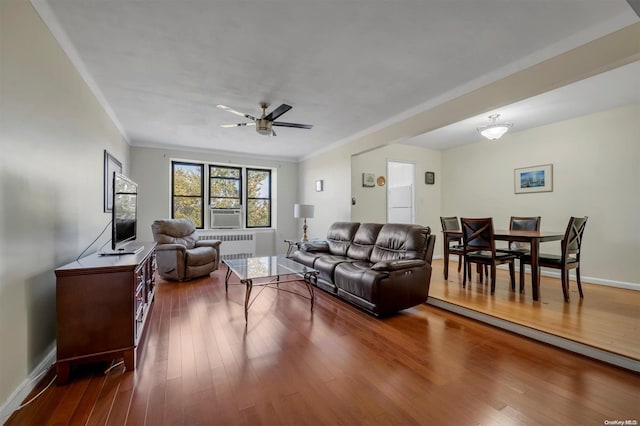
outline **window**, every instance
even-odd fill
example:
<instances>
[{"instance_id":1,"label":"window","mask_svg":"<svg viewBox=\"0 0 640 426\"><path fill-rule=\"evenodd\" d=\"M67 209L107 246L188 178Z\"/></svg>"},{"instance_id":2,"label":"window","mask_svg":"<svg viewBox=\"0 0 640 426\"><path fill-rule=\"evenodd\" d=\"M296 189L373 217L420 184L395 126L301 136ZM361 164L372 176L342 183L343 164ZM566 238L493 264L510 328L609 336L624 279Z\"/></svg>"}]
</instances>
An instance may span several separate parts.
<instances>
[{"instance_id":1,"label":"window","mask_svg":"<svg viewBox=\"0 0 640 426\"><path fill-rule=\"evenodd\" d=\"M210 165L209 170L210 183L209 190L210 206L216 208L241 208L242 184L241 176L242 170L241 168Z\"/></svg>"},{"instance_id":2,"label":"window","mask_svg":"<svg viewBox=\"0 0 640 426\"><path fill-rule=\"evenodd\" d=\"M172 161L172 217L178 219L183 218L192 220L197 228L204 228L204 205L203 200L204 192L204 164L198 164Z\"/></svg>"},{"instance_id":3,"label":"window","mask_svg":"<svg viewBox=\"0 0 640 426\"><path fill-rule=\"evenodd\" d=\"M264 169L208 164L205 169L205 164L179 161L172 161L172 218L191 218L198 229L204 228L204 208L207 198L210 207L224 209L241 208L244 204L246 228L254 228L271 227L272 209L272 170ZM205 179L208 179L209 185L205 187Z\"/></svg>"},{"instance_id":4,"label":"window","mask_svg":"<svg viewBox=\"0 0 640 426\"><path fill-rule=\"evenodd\" d=\"M271 170L257 169L253 169L247 168L247 207L246 224L248 228L257 227L271 227Z\"/></svg>"}]
</instances>

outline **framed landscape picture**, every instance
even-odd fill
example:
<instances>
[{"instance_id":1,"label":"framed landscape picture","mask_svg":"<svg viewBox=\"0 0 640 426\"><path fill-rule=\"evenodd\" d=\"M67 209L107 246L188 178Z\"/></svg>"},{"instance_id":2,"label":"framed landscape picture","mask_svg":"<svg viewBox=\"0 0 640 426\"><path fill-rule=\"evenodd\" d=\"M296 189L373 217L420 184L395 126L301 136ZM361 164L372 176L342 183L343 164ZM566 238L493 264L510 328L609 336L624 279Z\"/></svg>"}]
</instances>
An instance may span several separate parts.
<instances>
[{"instance_id":1,"label":"framed landscape picture","mask_svg":"<svg viewBox=\"0 0 640 426\"><path fill-rule=\"evenodd\" d=\"M113 156L106 150L104 150L104 212L112 212L113 192L113 172L122 173L122 164Z\"/></svg>"},{"instance_id":2,"label":"framed landscape picture","mask_svg":"<svg viewBox=\"0 0 640 426\"><path fill-rule=\"evenodd\" d=\"M530 167L514 169L514 186L516 194L526 193L549 192L553 191L553 168L551 164L535 166Z\"/></svg>"}]
</instances>

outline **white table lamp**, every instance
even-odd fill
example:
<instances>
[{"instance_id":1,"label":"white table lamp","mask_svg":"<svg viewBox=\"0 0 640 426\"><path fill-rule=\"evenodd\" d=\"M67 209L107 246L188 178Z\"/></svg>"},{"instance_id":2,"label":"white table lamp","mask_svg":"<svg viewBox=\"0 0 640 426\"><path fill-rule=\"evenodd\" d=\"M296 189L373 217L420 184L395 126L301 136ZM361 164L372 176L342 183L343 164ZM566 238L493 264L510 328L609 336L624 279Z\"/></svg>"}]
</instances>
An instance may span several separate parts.
<instances>
[{"instance_id":1,"label":"white table lamp","mask_svg":"<svg viewBox=\"0 0 640 426\"><path fill-rule=\"evenodd\" d=\"M294 204L294 218L300 218L304 219L303 232L303 237L302 241L308 241L307 234L307 227L306 218L314 218L314 205L298 204Z\"/></svg>"}]
</instances>

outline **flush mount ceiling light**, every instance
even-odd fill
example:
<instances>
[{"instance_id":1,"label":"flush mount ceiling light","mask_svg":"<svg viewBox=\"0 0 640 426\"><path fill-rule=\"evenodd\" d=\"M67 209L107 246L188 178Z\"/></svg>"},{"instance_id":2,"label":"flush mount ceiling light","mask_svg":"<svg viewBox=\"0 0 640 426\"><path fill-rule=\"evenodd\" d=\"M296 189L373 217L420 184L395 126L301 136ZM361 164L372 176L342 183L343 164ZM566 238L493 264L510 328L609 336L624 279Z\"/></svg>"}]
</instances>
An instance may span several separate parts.
<instances>
[{"instance_id":1,"label":"flush mount ceiling light","mask_svg":"<svg viewBox=\"0 0 640 426\"><path fill-rule=\"evenodd\" d=\"M498 123L497 121L500 115L501 114L494 114L489 116L491 123L487 125L477 128L478 132L483 136L490 140L496 140L502 137L513 125L512 123Z\"/></svg>"}]
</instances>

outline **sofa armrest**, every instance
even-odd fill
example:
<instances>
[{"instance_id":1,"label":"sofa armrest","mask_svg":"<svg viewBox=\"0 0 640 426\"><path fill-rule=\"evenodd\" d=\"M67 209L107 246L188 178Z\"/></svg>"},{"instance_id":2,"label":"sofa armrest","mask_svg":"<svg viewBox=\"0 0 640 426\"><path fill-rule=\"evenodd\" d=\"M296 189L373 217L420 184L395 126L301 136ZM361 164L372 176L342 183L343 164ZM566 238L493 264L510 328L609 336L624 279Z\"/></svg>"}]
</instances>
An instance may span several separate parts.
<instances>
[{"instance_id":1,"label":"sofa armrest","mask_svg":"<svg viewBox=\"0 0 640 426\"><path fill-rule=\"evenodd\" d=\"M329 246L327 241L310 241L299 244L299 250L307 252L329 252Z\"/></svg>"},{"instance_id":2,"label":"sofa armrest","mask_svg":"<svg viewBox=\"0 0 640 426\"><path fill-rule=\"evenodd\" d=\"M402 260L394 260L382 261L375 264L371 267L372 270L377 271L388 271L388 272L425 266L427 263L426 261L419 259L404 259Z\"/></svg>"},{"instance_id":3,"label":"sofa armrest","mask_svg":"<svg viewBox=\"0 0 640 426\"><path fill-rule=\"evenodd\" d=\"M199 240L195 242L195 247L212 247L216 249L219 253L219 248L222 241L218 240Z\"/></svg>"},{"instance_id":4,"label":"sofa armrest","mask_svg":"<svg viewBox=\"0 0 640 426\"><path fill-rule=\"evenodd\" d=\"M155 247L156 252L163 251L179 251L183 253L183 255L186 251L186 247L184 245L178 244L159 244Z\"/></svg>"},{"instance_id":5,"label":"sofa armrest","mask_svg":"<svg viewBox=\"0 0 640 426\"><path fill-rule=\"evenodd\" d=\"M219 267L220 261L220 246L222 241L220 240L197 240L195 243L195 247L210 247L216 249L215 269L216 271Z\"/></svg>"}]
</instances>

